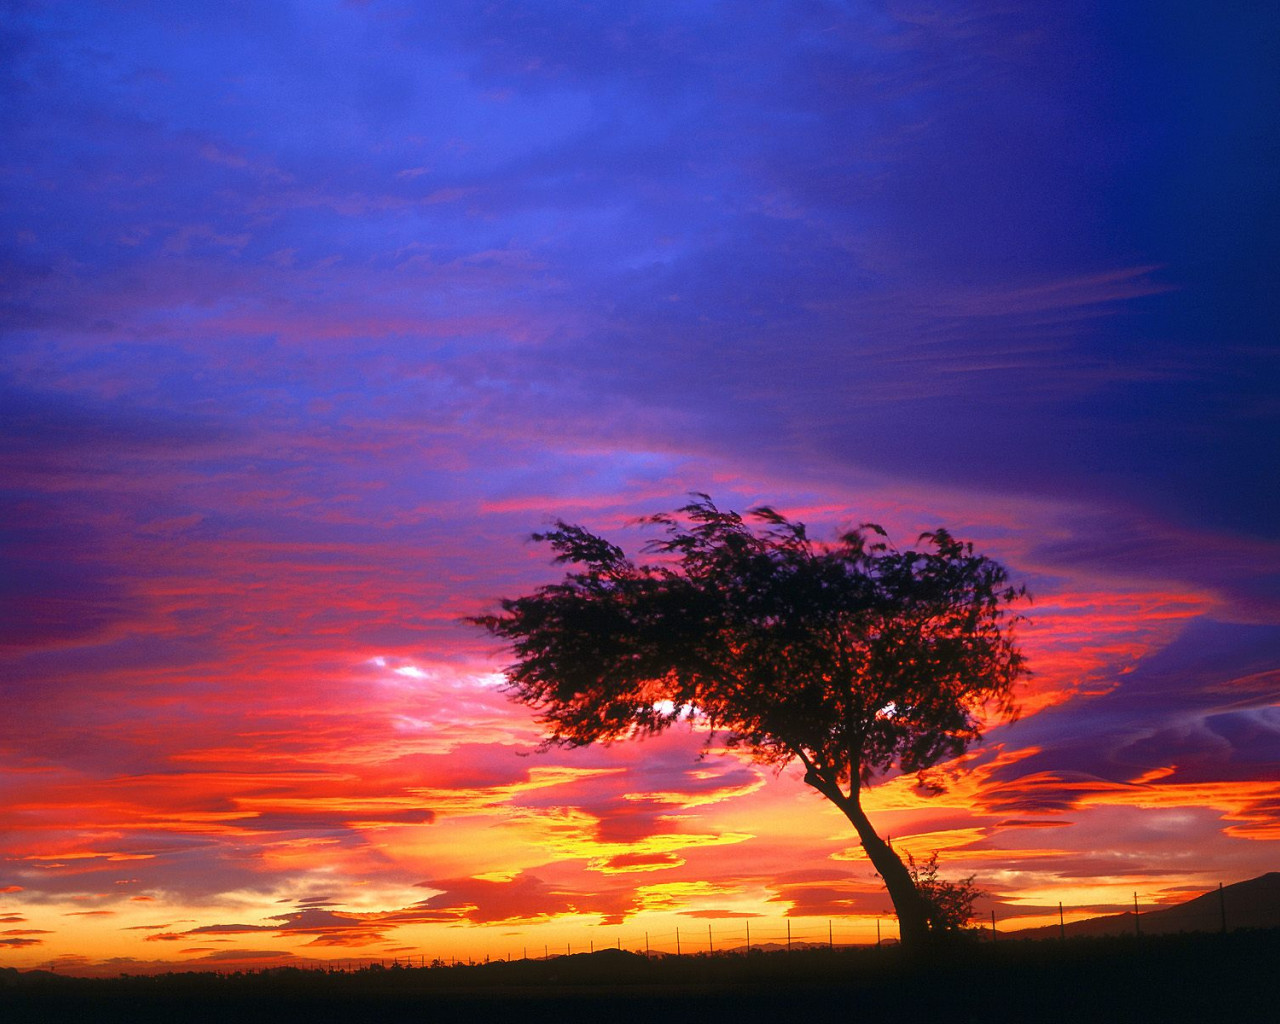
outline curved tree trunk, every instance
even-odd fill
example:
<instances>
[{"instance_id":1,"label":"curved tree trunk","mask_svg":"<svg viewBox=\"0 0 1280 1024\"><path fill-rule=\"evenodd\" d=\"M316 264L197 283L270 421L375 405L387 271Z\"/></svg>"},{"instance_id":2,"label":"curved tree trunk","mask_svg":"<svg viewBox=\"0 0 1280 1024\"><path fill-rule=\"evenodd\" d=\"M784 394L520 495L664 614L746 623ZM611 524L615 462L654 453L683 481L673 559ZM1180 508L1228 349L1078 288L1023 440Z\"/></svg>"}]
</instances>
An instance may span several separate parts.
<instances>
[{"instance_id":1,"label":"curved tree trunk","mask_svg":"<svg viewBox=\"0 0 1280 1024\"><path fill-rule=\"evenodd\" d=\"M841 794L841 799L834 801L854 826L863 847L876 870L880 875L892 900L899 923L900 940L903 948L915 952L923 948L928 942L928 921L926 905L902 860L887 842L879 837L861 807L857 796L847 797Z\"/></svg>"},{"instance_id":2,"label":"curved tree trunk","mask_svg":"<svg viewBox=\"0 0 1280 1024\"><path fill-rule=\"evenodd\" d=\"M880 875L892 900L899 923L900 942L905 949L915 952L922 950L928 944L929 933L927 907L903 861L886 841L882 840L861 807L858 789L847 795L837 785L811 770L804 780L838 807L852 823L863 847L876 870Z\"/></svg>"}]
</instances>

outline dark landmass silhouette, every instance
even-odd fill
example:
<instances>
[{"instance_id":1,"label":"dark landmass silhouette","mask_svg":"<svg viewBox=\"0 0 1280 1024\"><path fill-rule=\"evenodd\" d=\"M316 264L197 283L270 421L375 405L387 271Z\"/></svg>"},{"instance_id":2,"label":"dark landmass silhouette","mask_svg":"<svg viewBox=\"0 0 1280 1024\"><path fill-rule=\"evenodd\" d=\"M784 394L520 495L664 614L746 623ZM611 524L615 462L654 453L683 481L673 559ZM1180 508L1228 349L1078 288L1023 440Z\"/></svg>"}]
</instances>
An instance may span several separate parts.
<instances>
[{"instance_id":1,"label":"dark landmass silhouette","mask_svg":"<svg viewBox=\"0 0 1280 1024\"><path fill-rule=\"evenodd\" d=\"M625 1024L706 1024L710 1021L795 1020L815 1024L868 1020L1070 1024L1088 1021L1128 1024L1275 1020L1275 966L1280 960L1280 928L1229 932L1081 938L1054 941L959 941L928 961L913 959L901 947L861 947L654 958L614 949L554 958L444 967L370 968L349 972L284 968L226 975L207 972L98 979L59 977L48 972L0 973L0 1017L14 1024L144 1024L150 1022L197 1024L287 1024L292 1021L385 1024L491 1024L496 1021Z\"/></svg>"},{"instance_id":2,"label":"dark landmass silhouette","mask_svg":"<svg viewBox=\"0 0 1280 1024\"><path fill-rule=\"evenodd\" d=\"M1007 931L1008 937L1021 939L1060 938L1064 931L1067 937L1089 937L1144 934L1149 935L1165 935L1189 932L1220 932L1244 928L1253 929L1280 928L1280 872L1270 872L1256 878L1213 889L1183 903L1145 911L1140 904L1136 922L1133 911L1066 923L1065 929L1058 925Z\"/></svg>"}]
</instances>

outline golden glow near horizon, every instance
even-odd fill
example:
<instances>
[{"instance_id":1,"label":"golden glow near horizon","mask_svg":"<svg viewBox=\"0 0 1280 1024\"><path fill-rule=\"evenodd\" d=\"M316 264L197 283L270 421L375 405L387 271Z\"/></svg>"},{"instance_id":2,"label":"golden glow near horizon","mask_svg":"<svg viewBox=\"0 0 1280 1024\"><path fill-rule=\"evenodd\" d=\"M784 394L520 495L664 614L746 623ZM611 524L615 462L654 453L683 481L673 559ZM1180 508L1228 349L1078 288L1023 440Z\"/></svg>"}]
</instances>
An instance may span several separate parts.
<instances>
[{"instance_id":1,"label":"golden glow near horizon","mask_svg":"<svg viewBox=\"0 0 1280 1024\"><path fill-rule=\"evenodd\" d=\"M749 926L754 944L793 942L869 942L897 935L890 905L843 817L804 786L793 768L774 775L739 755L700 753L706 736L686 726L649 742L575 751L532 753L530 723L494 689L494 675L377 657L365 660L388 685L359 688L382 697L354 743L305 730L286 736L300 757L279 759L269 749L282 733L240 734L244 747L183 750L178 771L86 780L47 770L20 776L11 808L21 826L6 840L10 875L24 880L0 894L7 963L85 972L402 958L486 958L619 945L668 952L742 946ZM1257 874L1274 848L1273 787L1263 782L1179 782L1177 766L1153 767L1113 781L1034 767L1041 747L1015 745L1008 731L936 773L946 789L930 796L905 776L870 789L866 802L873 819L901 852L921 859L938 850L946 875L975 875L1005 928L1054 922L1059 901L1072 919L1126 908L1137 889L1150 904L1217 884L1204 868L1218 851ZM433 718L441 707L458 732L452 742L407 743L393 726L407 699ZM191 890L200 864L215 874L203 892ZM260 770L249 770L257 741L268 747Z\"/></svg>"}]
</instances>

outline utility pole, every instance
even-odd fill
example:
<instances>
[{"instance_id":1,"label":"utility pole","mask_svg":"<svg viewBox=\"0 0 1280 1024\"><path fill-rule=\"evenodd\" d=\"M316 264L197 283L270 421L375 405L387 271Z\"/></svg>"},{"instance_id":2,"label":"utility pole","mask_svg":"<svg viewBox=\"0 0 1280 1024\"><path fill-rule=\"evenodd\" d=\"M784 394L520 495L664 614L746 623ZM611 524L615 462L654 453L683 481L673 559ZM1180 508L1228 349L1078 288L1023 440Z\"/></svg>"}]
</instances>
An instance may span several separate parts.
<instances>
[{"instance_id":1,"label":"utility pole","mask_svg":"<svg viewBox=\"0 0 1280 1024\"><path fill-rule=\"evenodd\" d=\"M746 926L746 941L747 953L749 954L751 950L751 942L750 933L749 920L745 922Z\"/></svg>"},{"instance_id":2,"label":"utility pole","mask_svg":"<svg viewBox=\"0 0 1280 1024\"><path fill-rule=\"evenodd\" d=\"M679 928L677 926L676 931L676 936L677 954L678 958L681 955L680 938Z\"/></svg>"},{"instance_id":3,"label":"utility pole","mask_svg":"<svg viewBox=\"0 0 1280 1024\"><path fill-rule=\"evenodd\" d=\"M1221 925L1221 930L1222 934L1226 934L1227 930L1227 922L1223 884L1220 881L1218 890L1220 907Z\"/></svg>"},{"instance_id":4,"label":"utility pole","mask_svg":"<svg viewBox=\"0 0 1280 1024\"><path fill-rule=\"evenodd\" d=\"M714 952L712 937L712 927L710 923L708 925L708 935L709 953Z\"/></svg>"},{"instance_id":5,"label":"utility pole","mask_svg":"<svg viewBox=\"0 0 1280 1024\"><path fill-rule=\"evenodd\" d=\"M1060 936L1064 941L1066 938L1065 926L1062 902L1060 900L1059 905L1060 929Z\"/></svg>"},{"instance_id":6,"label":"utility pole","mask_svg":"<svg viewBox=\"0 0 1280 1024\"><path fill-rule=\"evenodd\" d=\"M791 952L791 923L790 918L786 918L787 932L787 951Z\"/></svg>"},{"instance_id":7,"label":"utility pole","mask_svg":"<svg viewBox=\"0 0 1280 1024\"><path fill-rule=\"evenodd\" d=\"M833 925L831 920L829 918L829 951L833 951L834 946L833 943Z\"/></svg>"},{"instance_id":8,"label":"utility pole","mask_svg":"<svg viewBox=\"0 0 1280 1024\"><path fill-rule=\"evenodd\" d=\"M645 935L645 952L647 961L650 957L649 934L646 930Z\"/></svg>"},{"instance_id":9,"label":"utility pole","mask_svg":"<svg viewBox=\"0 0 1280 1024\"><path fill-rule=\"evenodd\" d=\"M991 911L991 922L992 940L993 944L997 941L996 918L994 907Z\"/></svg>"},{"instance_id":10,"label":"utility pole","mask_svg":"<svg viewBox=\"0 0 1280 1024\"><path fill-rule=\"evenodd\" d=\"M1140 920L1138 899L1138 895L1135 891L1133 895L1134 902L1135 935L1141 937Z\"/></svg>"}]
</instances>

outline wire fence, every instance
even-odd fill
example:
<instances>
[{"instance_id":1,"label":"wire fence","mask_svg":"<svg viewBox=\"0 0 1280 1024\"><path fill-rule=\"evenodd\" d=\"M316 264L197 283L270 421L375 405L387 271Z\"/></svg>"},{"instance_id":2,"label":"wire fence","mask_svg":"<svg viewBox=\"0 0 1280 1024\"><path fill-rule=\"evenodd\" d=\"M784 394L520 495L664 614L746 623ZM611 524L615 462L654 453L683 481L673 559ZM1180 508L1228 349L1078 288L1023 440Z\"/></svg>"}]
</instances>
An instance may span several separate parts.
<instances>
[{"instance_id":1,"label":"wire fence","mask_svg":"<svg viewBox=\"0 0 1280 1024\"><path fill-rule=\"evenodd\" d=\"M747 954L756 952L880 945L899 941L896 920L886 919L869 926L829 920L825 930L798 930L788 920L754 924L743 921L735 928L714 925L683 927L664 932L621 929L614 935L601 928L599 935L562 943L522 943L495 957L491 952L478 960L474 956L434 958L424 953L405 955L378 962L385 966L447 966L488 962L493 959L514 960L543 960L613 949L653 958Z\"/></svg>"},{"instance_id":2,"label":"wire fence","mask_svg":"<svg viewBox=\"0 0 1280 1024\"><path fill-rule=\"evenodd\" d=\"M789 919L725 919L663 932L637 930L633 928L600 929L575 941L529 943L522 939L495 953L495 943L480 941L491 952L439 955L424 951L403 952L385 958L289 959L290 966L306 969L350 971L379 967L387 968L468 966L496 961L546 960L613 949L651 958L725 956L824 948L829 950L896 945L899 938L896 918L886 916L873 922L828 919L825 929L814 928L810 918L802 930ZM1122 913L1080 918L1099 909L1095 906L1057 906L1057 923L1028 928L1019 925L1016 916L1002 919L996 910L971 923L971 933L981 941L1066 938L1083 935L1164 934L1175 932L1226 932L1234 928L1255 926L1249 913L1220 887L1188 904L1169 907L1149 902L1144 905L1139 893L1133 894L1133 909Z\"/></svg>"}]
</instances>

